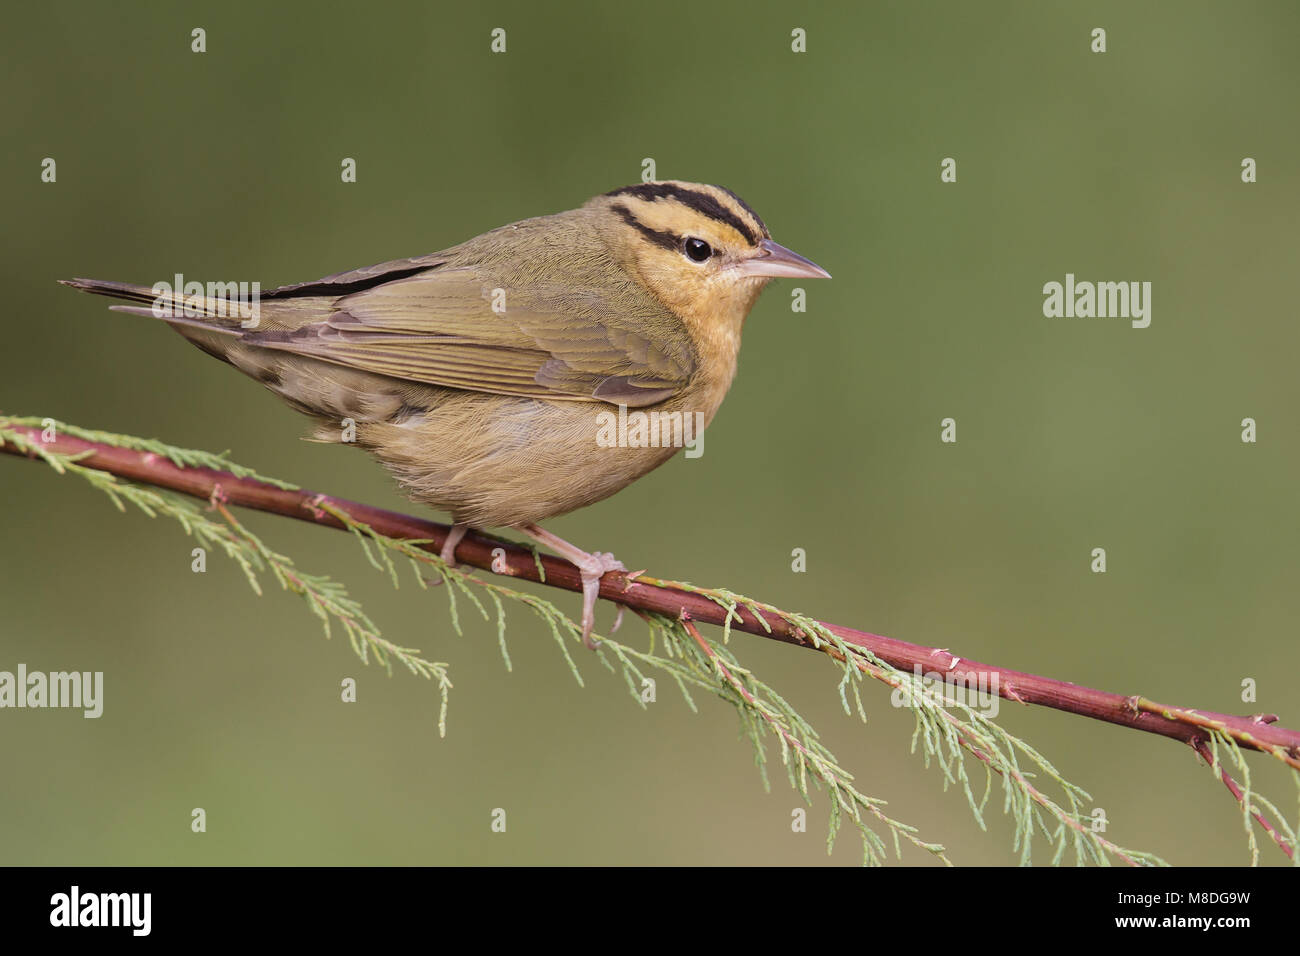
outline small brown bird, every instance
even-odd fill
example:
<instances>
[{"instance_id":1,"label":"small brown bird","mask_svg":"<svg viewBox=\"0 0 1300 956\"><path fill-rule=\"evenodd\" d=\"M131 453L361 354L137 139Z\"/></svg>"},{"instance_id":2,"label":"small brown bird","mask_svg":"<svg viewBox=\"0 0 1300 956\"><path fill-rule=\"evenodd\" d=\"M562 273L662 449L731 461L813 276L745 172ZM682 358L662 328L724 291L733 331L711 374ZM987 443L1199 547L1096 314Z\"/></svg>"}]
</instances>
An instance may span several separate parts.
<instances>
[{"instance_id":1,"label":"small brown bird","mask_svg":"<svg viewBox=\"0 0 1300 956\"><path fill-rule=\"evenodd\" d=\"M623 566L607 553L587 553L540 528L539 522L606 498L672 457L690 424L708 425L734 378L743 322L763 287L774 277L830 278L819 266L772 241L760 217L734 193L717 186L665 180L629 186L596 197L574 210L508 224L441 252L380 264L262 293L252 309L238 312L218 294L187 296L180 290L84 279L64 283L92 293L151 304L113 309L161 318L201 349L244 372L317 421L314 438L333 442L354 440L381 460L414 499L451 513L455 523L441 556L450 563L467 528L513 527L572 561L581 570L584 596L582 634L589 647L600 577ZM655 431L610 428L611 418L635 412L655 413Z\"/></svg>"}]
</instances>

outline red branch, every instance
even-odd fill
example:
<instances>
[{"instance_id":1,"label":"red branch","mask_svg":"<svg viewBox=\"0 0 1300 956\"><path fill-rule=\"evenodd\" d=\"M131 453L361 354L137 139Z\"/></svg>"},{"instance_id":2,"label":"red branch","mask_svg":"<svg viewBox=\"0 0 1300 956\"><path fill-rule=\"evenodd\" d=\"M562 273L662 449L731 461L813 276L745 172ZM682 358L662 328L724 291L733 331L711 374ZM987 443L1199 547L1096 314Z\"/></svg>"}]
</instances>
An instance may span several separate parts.
<instances>
[{"instance_id":1,"label":"red branch","mask_svg":"<svg viewBox=\"0 0 1300 956\"><path fill-rule=\"evenodd\" d=\"M1262 811L1252 803L1248 811L1287 857L1294 859L1294 850L1268 819L1264 815ZM1220 765L1219 772L1222 782L1239 804L1245 804L1245 794L1235 780ZM1193 747L1209 766L1214 766L1214 757L1211 749L1203 738L1194 743Z\"/></svg>"},{"instance_id":2,"label":"red branch","mask_svg":"<svg viewBox=\"0 0 1300 956\"><path fill-rule=\"evenodd\" d=\"M1179 740L1200 750L1210 729L1218 729L1235 740L1240 747L1269 753L1300 770L1300 732L1277 726L1272 715L1238 716L1159 705L1144 698L1111 693L957 657L944 649L920 646L834 624L823 625L846 644L866 650L896 668L964 682L967 687L994 687L1002 697L1025 704L1035 704ZM131 480L209 500L216 493L226 502L339 529L344 523L318 505L327 503L386 537L431 540L425 549L437 553L450 529L447 525L305 490L288 490L219 470L180 467L159 455L61 435L43 446L49 451L67 455L86 455L77 463ZM727 611L708 597L661 582L649 583L627 573L609 572L601 582L600 597L642 612L652 612L719 626L724 625ZM491 572L497 552L496 573L572 591L581 591L579 570L563 559L542 555L545 579L542 583L532 549L471 532L457 547L458 562ZM796 625L774 613L765 614L766 628L751 609L741 606L732 613L731 629L837 655L834 649L814 640ZM10 428L33 444L42 443L41 429L10 424ZM0 451L35 457L9 442Z\"/></svg>"}]
</instances>

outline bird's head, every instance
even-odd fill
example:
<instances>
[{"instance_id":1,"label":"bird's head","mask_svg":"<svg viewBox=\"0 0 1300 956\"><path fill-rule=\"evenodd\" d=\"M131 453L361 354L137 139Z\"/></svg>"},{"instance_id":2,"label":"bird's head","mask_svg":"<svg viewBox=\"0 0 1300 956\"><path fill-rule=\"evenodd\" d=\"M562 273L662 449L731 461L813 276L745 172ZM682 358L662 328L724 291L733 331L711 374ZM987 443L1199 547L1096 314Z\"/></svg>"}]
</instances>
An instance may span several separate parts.
<instances>
[{"instance_id":1,"label":"bird's head","mask_svg":"<svg viewBox=\"0 0 1300 956\"><path fill-rule=\"evenodd\" d=\"M816 264L773 241L760 217L734 193L719 186L664 180L624 187L590 200L586 207L598 214L612 251L662 303L699 330L740 326L761 290L773 277L830 278L829 274Z\"/></svg>"}]
</instances>

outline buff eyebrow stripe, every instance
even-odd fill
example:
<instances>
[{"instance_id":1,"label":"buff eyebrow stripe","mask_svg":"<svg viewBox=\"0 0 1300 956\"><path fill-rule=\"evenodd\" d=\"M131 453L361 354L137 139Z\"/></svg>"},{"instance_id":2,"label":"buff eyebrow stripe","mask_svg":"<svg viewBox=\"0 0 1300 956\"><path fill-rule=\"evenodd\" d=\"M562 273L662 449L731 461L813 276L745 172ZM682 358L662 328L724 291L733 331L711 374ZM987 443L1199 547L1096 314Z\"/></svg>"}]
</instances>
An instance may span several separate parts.
<instances>
[{"instance_id":1,"label":"buff eyebrow stripe","mask_svg":"<svg viewBox=\"0 0 1300 956\"><path fill-rule=\"evenodd\" d=\"M677 250L682 240L671 232L656 230L639 221L628 207L620 203L611 204L611 209L620 215L626 223L640 231L649 240L665 248L672 250Z\"/></svg>"},{"instance_id":2,"label":"buff eyebrow stripe","mask_svg":"<svg viewBox=\"0 0 1300 956\"><path fill-rule=\"evenodd\" d=\"M701 214L730 226L746 238L751 245L757 245L759 237L751 226L724 206L714 196L662 183L648 183L623 188L610 192L608 196L629 195L651 202L661 199L674 199Z\"/></svg>"}]
</instances>

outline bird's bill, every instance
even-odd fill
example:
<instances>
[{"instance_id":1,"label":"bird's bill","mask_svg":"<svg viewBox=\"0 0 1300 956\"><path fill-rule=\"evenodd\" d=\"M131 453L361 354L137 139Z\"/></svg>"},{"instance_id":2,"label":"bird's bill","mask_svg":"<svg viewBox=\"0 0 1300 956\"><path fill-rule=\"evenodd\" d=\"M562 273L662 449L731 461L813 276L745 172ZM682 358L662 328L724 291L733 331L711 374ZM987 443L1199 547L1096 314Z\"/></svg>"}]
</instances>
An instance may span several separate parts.
<instances>
[{"instance_id":1,"label":"bird's bill","mask_svg":"<svg viewBox=\"0 0 1300 956\"><path fill-rule=\"evenodd\" d=\"M769 239L763 239L759 244L758 250L749 258L733 267L741 274L748 277L760 277L831 278L830 274L812 261Z\"/></svg>"}]
</instances>

